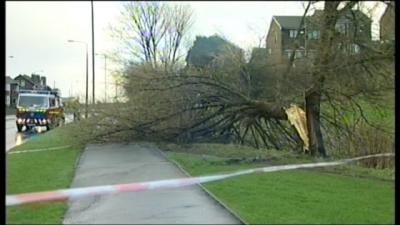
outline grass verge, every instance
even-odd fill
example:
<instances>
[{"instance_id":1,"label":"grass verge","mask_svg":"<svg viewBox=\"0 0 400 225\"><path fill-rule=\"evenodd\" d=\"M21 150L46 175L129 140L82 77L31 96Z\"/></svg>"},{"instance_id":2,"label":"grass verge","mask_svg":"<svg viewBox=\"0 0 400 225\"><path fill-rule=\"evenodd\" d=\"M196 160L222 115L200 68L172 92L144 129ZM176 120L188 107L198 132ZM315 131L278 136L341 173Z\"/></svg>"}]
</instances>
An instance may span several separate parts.
<instances>
[{"instance_id":1,"label":"grass verge","mask_svg":"<svg viewBox=\"0 0 400 225\"><path fill-rule=\"evenodd\" d=\"M290 224L294 223L309 224L394 224L394 189L393 174L372 169L361 168L357 166L343 166L338 168L331 168L289 171L250 175L213 183L205 184L205 187L233 210L249 224ZM162 145L162 149L167 149L167 157L175 161L193 176L206 175L249 168L267 166L273 164L295 163L296 159L300 162L307 162L306 158L293 154L274 151L264 151L262 157L258 150L246 149L247 155L243 158L252 158L256 155L265 159L253 162L248 160L232 161L244 150L243 146L208 144L200 144L187 147L187 152L175 145ZM315 161L313 158L307 161Z\"/></svg>"},{"instance_id":2,"label":"grass verge","mask_svg":"<svg viewBox=\"0 0 400 225\"><path fill-rule=\"evenodd\" d=\"M71 145L71 147L59 150L16 154L7 154L6 163L6 195L32 192L46 191L50 190L68 188L72 181L74 174L76 163L84 146L80 139L76 139L76 136L71 136L77 125L71 124L64 126L37 136L23 144L12 149L9 151L18 151L30 149L48 148L58 146ZM58 202L56 203L38 203L27 205L6 207L7 224L61 224L65 213L67 209L67 202Z\"/></svg>"}]
</instances>

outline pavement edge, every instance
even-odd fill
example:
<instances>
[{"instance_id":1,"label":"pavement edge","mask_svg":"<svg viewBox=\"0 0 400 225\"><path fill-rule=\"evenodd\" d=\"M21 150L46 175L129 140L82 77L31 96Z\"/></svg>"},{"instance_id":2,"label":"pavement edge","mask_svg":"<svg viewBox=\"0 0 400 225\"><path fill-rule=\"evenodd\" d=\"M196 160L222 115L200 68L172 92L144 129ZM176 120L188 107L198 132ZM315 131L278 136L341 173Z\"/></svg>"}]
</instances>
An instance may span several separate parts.
<instances>
[{"instance_id":1,"label":"pavement edge","mask_svg":"<svg viewBox=\"0 0 400 225\"><path fill-rule=\"evenodd\" d=\"M243 219L234 211L224 203L216 196L207 189L204 185L200 184L198 184L204 192L208 195L215 201L224 208L232 215L242 223L242 224L249 225L249 223L248 223ZM188 177L191 177L191 175L174 160L168 158L164 152L157 146L157 151L167 160L172 163L182 172Z\"/></svg>"},{"instance_id":2,"label":"pavement edge","mask_svg":"<svg viewBox=\"0 0 400 225\"><path fill-rule=\"evenodd\" d=\"M84 153L87 149L88 148L88 144L86 145L85 145L83 149L79 150L79 156L75 159L74 166L74 173L71 182L68 187L68 188L72 188L72 185L77 174L77 171L81 161L81 159ZM62 225L67 224L65 221L66 217L69 212L71 204L71 201L67 201L66 204L67 206L63 216L62 215L62 219L61 223Z\"/></svg>"}]
</instances>

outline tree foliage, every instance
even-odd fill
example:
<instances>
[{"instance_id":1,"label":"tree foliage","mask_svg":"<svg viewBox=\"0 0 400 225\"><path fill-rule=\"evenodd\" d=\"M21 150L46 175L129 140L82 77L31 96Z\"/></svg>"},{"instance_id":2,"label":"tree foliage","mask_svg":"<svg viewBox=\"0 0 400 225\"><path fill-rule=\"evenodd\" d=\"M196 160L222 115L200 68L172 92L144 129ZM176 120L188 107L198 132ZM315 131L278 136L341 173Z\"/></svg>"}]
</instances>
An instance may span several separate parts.
<instances>
[{"instance_id":1,"label":"tree foliage","mask_svg":"<svg viewBox=\"0 0 400 225\"><path fill-rule=\"evenodd\" d=\"M121 42L121 48L118 50L119 54L124 54L131 62L140 63L147 63L155 67L162 65L166 68L175 66L182 58L182 44L192 24L192 11L189 6L179 5L173 5L162 2L149 2L132 1L123 3L123 9L121 13L120 23L116 26L110 26L112 36Z\"/></svg>"},{"instance_id":2,"label":"tree foliage","mask_svg":"<svg viewBox=\"0 0 400 225\"><path fill-rule=\"evenodd\" d=\"M212 36L208 37L201 36L197 36L193 44L193 45L187 53L186 62L188 66L199 67L206 68L204 67L209 66L214 59L219 56L225 54L229 52L233 52L238 53L242 51L241 49L228 41L217 35Z\"/></svg>"}]
</instances>

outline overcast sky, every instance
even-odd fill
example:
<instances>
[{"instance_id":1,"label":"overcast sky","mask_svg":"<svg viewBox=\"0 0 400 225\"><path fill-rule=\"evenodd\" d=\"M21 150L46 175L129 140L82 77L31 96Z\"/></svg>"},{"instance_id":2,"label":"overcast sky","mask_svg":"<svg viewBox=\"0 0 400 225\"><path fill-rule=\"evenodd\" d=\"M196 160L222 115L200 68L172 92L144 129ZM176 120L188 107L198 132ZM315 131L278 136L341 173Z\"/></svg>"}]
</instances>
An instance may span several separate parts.
<instances>
[{"instance_id":1,"label":"overcast sky","mask_svg":"<svg viewBox=\"0 0 400 225\"><path fill-rule=\"evenodd\" d=\"M55 86L61 89L64 98L70 94L83 96L85 88L85 48L84 44L66 42L70 39L87 42L89 46L89 93L91 93L92 80L91 51L91 13L90 2L53 2L49 1L43 2L36 1L28 2L6 2L6 74L13 78L19 74L30 74L35 72L47 77L47 82L51 87ZM303 2L279 2L182 2L191 6L195 14L193 27L191 33L192 41L196 35L212 35L216 33L221 34L242 48L246 49L257 45L257 36L261 35L268 30L272 15L302 15L304 11ZM103 2L94 2L95 48L95 53L101 53L111 50L116 44L109 36L108 25L115 23L121 9L121 2ZM96 98L104 99L105 89L104 58L97 55L95 59L96 85ZM111 76L107 76L107 98L113 97L115 92L115 86L110 84L112 80Z\"/></svg>"}]
</instances>

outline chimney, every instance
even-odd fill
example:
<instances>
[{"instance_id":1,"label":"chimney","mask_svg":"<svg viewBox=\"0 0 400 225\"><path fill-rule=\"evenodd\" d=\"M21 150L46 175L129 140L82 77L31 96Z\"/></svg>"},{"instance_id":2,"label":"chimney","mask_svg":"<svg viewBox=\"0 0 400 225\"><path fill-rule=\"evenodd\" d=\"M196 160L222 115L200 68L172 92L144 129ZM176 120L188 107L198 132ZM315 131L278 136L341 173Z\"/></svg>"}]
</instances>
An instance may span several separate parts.
<instances>
[{"instance_id":1,"label":"chimney","mask_svg":"<svg viewBox=\"0 0 400 225\"><path fill-rule=\"evenodd\" d=\"M31 80L36 84L40 84L40 76L38 75L32 74L31 76Z\"/></svg>"},{"instance_id":2,"label":"chimney","mask_svg":"<svg viewBox=\"0 0 400 225\"><path fill-rule=\"evenodd\" d=\"M47 77L43 76L39 79L41 80L41 84L44 88L46 85L46 78Z\"/></svg>"}]
</instances>

